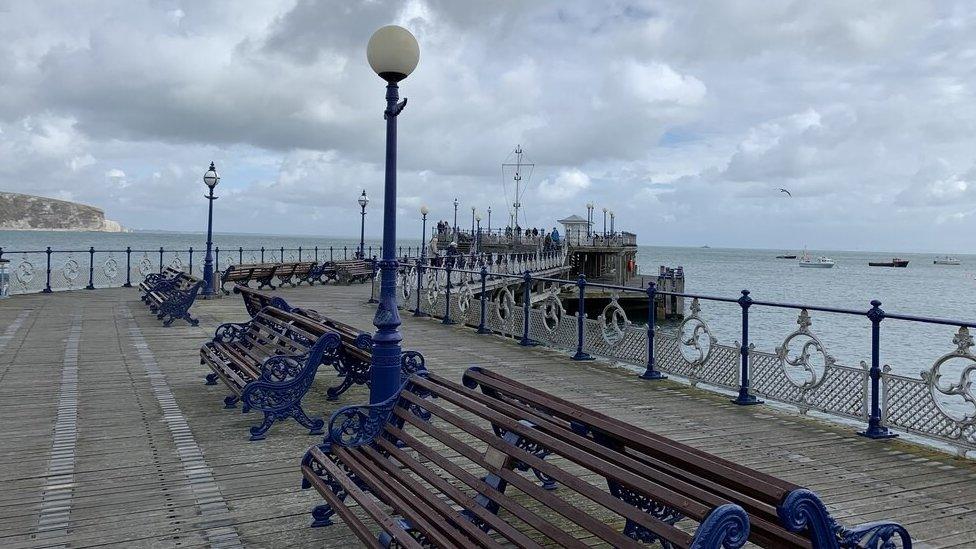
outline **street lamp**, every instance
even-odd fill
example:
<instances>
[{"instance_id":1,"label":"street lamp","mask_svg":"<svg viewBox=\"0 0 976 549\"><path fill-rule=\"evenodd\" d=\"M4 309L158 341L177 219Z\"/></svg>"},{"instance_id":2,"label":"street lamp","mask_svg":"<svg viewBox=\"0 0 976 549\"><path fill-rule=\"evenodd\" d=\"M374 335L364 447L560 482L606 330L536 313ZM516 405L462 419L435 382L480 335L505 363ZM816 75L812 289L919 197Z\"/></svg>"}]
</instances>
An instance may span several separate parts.
<instances>
[{"instance_id":1,"label":"street lamp","mask_svg":"<svg viewBox=\"0 0 976 549\"><path fill-rule=\"evenodd\" d=\"M459 204L459 200L455 197L453 201L454 209L454 219L452 228L454 237L453 240L457 242L457 213Z\"/></svg>"},{"instance_id":2,"label":"street lamp","mask_svg":"<svg viewBox=\"0 0 976 549\"><path fill-rule=\"evenodd\" d=\"M487 231L490 236L491 232L491 216L492 210L490 206L487 209L488 218L487 219L488 224L487 225Z\"/></svg>"},{"instance_id":3,"label":"street lamp","mask_svg":"<svg viewBox=\"0 0 976 549\"><path fill-rule=\"evenodd\" d=\"M480 227L481 215L476 216L477 227L475 241L475 251L480 253L480 240L481 236L480 231Z\"/></svg>"},{"instance_id":4,"label":"street lamp","mask_svg":"<svg viewBox=\"0 0 976 549\"><path fill-rule=\"evenodd\" d=\"M474 235L475 227L475 215L476 209L473 205L471 208L472 218L472 235Z\"/></svg>"},{"instance_id":5,"label":"street lamp","mask_svg":"<svg viewBox=\"0 0 976 549\"><path fill-rule=\"evenodd\" d=\"M406 105L407 99L399 102L398 82L406 78L417 66L420 54L417 40L407 29L394 25L388 25L377 30L370 38L367 47L367 59L372 69L387 82L385 118L386 122L386 146L384 200L383 256L379 264L381 275L381 293L373 323L377 330L373 339L374 345L372 352L370 403L374 404L385 401L397 391L400 383L401 335L398 329L401 323L396 303L396 281L398 265L396 258L396 183L397 117Z\"/></svg>"},{"instance_id":6,"label":"street lamp","mask_svg":"<svg viewBox=\"0 0 976 549\"><path fill-rule=\"evenodd\" d=\"M592 236L592 230L593 216L594 206L592 202L586 204L587 209L588 213L587 218L587 236L588 238Z\"/></svg>"},{"instance_id":7,"label":"street lamp","mask_svg":"<svg viewBox=\"0 0 976 549\"><path fill-rule=\"evenodd\" d=\"M426 219L429 212L428 206L424 205L420 207L420 212L422 215L422 227L421 250L421 260L423 261L426 257Z\"/></svg>"},{"instance_id":8,"label":"street lamp","mask_svg":"<svg viewBox=\"0 0 976 549\"><path fill-rule=\"evenodd\" d=\"M214 195L214 190L220 180L220 178L212 161L209 168L205 173L203 179L205 184L208 188L208 194L204 197L208 199L208 226L205 258L203 275L205 284L203 293L204 297L211 297L215 296L216 291L213 279L214 273L212 250L213 201L218 198Z\"/></svg>"},{"instance_id":9,"label":"street lamp","mask_svg":"<svg viewBox=\"0 0 976 549\"><path fill-rule=\"evenodd\" d=\"M603 237L606 238L607 234L607 218L608 208L605 207L602 209L603 213Z\"/></svg>"},{"instance_id":10,"label":"street lamp","mask_svg":"<svg viewBox=\"0 0 976 549\"><path fill-rule=\"evenodd\" d=\"M615 231L614 230L614 226L615 214L612 210L609 212L610 216L610 235L613 236Z\"/></svg>"},{"instance_id":11,"label":"street lamp","mask_svg":"<svg viewBox=\"0 0 976 549\"><path fill-rule=\"evenodd\" d=\"M364 188L361 195L358 199L358 202L361 207L361 240L358 255L358 259L365 259L364 236L364 231L366 208L369 202L365 189Z\"/></svg>"}]
</instances>

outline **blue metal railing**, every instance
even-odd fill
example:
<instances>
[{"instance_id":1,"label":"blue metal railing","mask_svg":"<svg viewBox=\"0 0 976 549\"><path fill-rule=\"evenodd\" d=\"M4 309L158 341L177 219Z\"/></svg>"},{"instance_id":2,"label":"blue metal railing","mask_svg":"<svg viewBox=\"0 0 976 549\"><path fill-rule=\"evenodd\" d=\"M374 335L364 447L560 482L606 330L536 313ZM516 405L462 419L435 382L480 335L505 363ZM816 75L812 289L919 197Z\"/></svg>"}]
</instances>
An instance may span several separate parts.
<instances>
[{"instance_id":1,"label":"blue metal railing","mask_svg":"<svg viewBox=\"0 0 976 549\"><path fill-rule=\"evenodd\" d=\"M202 273L204 249L191 247L184 248L148 247L56 249L49 246L42 249L0 249L0 259L10 259L10 293L49 293L59 290L104 287L131 287L134 278L138 281L151 272L161 272L167 265L193 273L195 257L198 270ZM222 269L231 264L262 262L312 261L319 262L356 259L358 255L358 246L258 247L214 248L214 269ZM397 254L406 257L420 255L421 247L400 245ZM364 252L367 258L381 255L383 247L368 246ZM124 256L124 273L121 265Z\"/></svg>"},{"instance_id":2,"label":"blue metal railing","mask_svg":"<svg viewBox=\"0 0 976 549\"><path fill-rule=\"evenodd\" d=\"M658 291L653 281L645 288L588 282L582 274L575 280L534 276L530 273L492 273L482 261L464 261L459 265L434 265L417 261L416 266L416 316L440 316L445 323L460 323L477 328L478 333L498 333L515 338L523 345L535 344L532 333L549 312L534 306L531 299L532 285L550 286L560 291L573 286L578 294L575 325L564 329L557 318L540 333L554 345L574 352L573 360L589 360L597 346L609 357L636 363L635 341L645 338L640 377L650 380L666 378L664 370L703 383L725 387L736 393L731 402L740 405L762 404L759 396L797 406L802 412L811 409L867 421L860 435L876 439L895 437L888 424L908 432L934 438L956 447L961 454L976 450L976 399L967 375L976 371L976 356L969 328L976 328L976 322L884 312L881 302L873 299L864 310L756 300L744 289L737 298L688 293ZM952 342L958 347L946 354L918 378L891 373L881 366L881 325L886 319L959 328ZM860 369L836 364L810 329L809 311L864 318L870 326L871 362ZM758 306L799 311L798 328L774 354L757 350L750 344L750 311ZM608 326L607 308L619 307L615 297L596 320L586 316L586 289L597 289L625 294L643 294L648 310L646 327ZM698 314L701 301L738 305L741 316L741 340L734 346L719 346ZM657 300L669 297L692 299L692 314L679 324L677 336L659 336L656 329ZM939 383L940 367L949 359L969 361L958 383ZM521 326L513 326L517 321L505 300L515 298L506 288L522 284ZM480 311L474 316L462 307L465 291L479 293ZM601 326L615 341L593 342L586 334ZM789 356L789 343L796 337L807 341L798 355ZM421 293L425 276L436 291L428 293L428 303L422 307ZM823 358L822 374L811 367L811 355L820 353ZM692 347L700 356L692 361L681 353L680 345ZM761 371L761 389L758 395L752 386L756 367ZM807 373L809 379L799 383L790 377L790 371ZM687 341L681 333L687 322L695 328ZM665 351L669 365L662 370L658 353ZM965 403L960 410L944 402L953 399ZM562 309L562 299L547 306ZM494 287L496 298L488 297Z\"/></svg>"}]
</instances>

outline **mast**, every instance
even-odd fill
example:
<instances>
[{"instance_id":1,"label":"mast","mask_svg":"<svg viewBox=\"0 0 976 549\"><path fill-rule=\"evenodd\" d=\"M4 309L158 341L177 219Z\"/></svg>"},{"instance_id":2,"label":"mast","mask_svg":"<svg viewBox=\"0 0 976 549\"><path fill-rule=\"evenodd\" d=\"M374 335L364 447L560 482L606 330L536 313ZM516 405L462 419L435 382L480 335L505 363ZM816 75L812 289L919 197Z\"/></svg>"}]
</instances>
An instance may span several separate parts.
<instances>
[{"instance_id":1,"label":"mast","mask_svg":"<svg viewBox=\"0 0 976 549\"><path fill-rule=\"evenodd\" d=\"M516 161L514 164L510 163L502 163L503 171L507 167L514 167L513 181L515 182L515 196L512 205L513 211L511 216L513 229L519 223L519 211L522 207L521 200L521 196L523 192L522 183L523 178L522 173L523 168L530 169L529 179L531 176L531 171L536 164L523 161L523 151L519 143L514 151Z\"/></svg>"}]
</instances>

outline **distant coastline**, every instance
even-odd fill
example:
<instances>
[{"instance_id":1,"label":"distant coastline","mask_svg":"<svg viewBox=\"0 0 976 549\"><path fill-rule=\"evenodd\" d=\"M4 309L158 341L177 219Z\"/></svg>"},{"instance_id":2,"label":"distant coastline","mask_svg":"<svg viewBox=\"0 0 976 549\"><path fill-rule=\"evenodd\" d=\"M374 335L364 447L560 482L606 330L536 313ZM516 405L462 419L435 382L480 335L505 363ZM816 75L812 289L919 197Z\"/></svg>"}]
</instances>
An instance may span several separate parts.
<instances>
[{"instance_id":1,"label":"distant coastline","mask_svg":"<svg viewBox=\"0 0 976 549\"><path fill-rule=\"evenodd\" d=\"M0 230L27 231L61 231L65 232L84 231L107 232L127 232L118 222L106 218L103 210L93 206L57 199L17 193L0 192Z\"/></svg>"}]
</instances>

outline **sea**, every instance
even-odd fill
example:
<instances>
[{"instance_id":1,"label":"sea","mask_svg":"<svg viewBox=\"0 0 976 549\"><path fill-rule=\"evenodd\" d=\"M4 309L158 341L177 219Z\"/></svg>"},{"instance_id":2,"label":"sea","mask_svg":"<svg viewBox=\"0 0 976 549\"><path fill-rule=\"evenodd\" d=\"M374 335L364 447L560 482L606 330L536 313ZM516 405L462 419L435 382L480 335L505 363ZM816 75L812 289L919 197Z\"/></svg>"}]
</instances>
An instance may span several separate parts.
<instances>
[{"instance_id":1,"label":"sea","mask_svg":"<svg viewBox=\"0 0 976 549\"><path fill-rule=\"evenodd\" d=\"M955 255L962 261L960 266L934 265L937 254L827 250L807 250L813 256L825 255L837 261L833 269L800 268L797 260L777 259L776 255L803 254L803 250L639 246L638 267L645 274L657 273L659 266L684 267L687 293L738 299L741 290L748 289L754 300L868 311L871 300L880 300L886 312L967 322L976 322L976 255ZM93 246L97 250L146 250L194 248L195 263L203 260L204 234L146 231L115 233L29 231L0 231L1 256L15 261L19 252L44 249L84 251ZM929 369L940 357L957 349L952 339L959 327L886 319L881 325L881 361L899 374L917 377L920 371ZM819 339L825 352L840 364L856 366L862 361L870 363L871 326L865 317L832 313L810 312L813 323L809 330ZM352 256L359 243L357 238L311 236L215 233L214 244L222 250L302 248L305 259L318 246L320 258ZM750 342L761 350L774 351L797 327L797 310L754 305L750 310ZM718 343L732 345L741 340L741 308L736 304L700 300L701 316ZM868 267L868 261L887 261L895 256L910 260L907 268ZM421 239L400 239L397 246L417 250ZM966 360L955 359L949 372L962 373ZM365 244L377 253L380 241L368 238ZM662 329L678 330L677 322L664 322ZM692 300L685 300L686 311Z\"/></svg>"}]
</instances>

